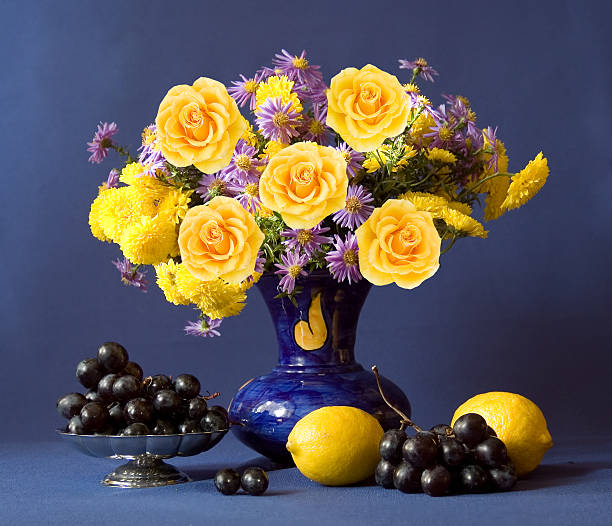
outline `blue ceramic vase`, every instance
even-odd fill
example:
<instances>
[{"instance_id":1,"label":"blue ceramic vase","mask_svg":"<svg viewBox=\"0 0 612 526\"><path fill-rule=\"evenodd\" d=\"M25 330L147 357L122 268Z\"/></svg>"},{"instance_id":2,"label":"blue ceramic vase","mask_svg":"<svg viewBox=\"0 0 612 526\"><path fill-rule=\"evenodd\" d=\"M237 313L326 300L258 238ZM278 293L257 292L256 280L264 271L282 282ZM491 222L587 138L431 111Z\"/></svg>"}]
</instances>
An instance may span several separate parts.
<instances>
[{"instance_id":1,"label":"blue ceramic vase","mask_svg":"<svg viewBox=\"0 0 612 526\"><path fill-rule=\"evenodd\" d=\"M230 404L229 412L233 431L243 443L260 453L278 462L287 462L291 460L285 446L289 434L296 422L310 412L324 406L346 405L361 408L376 417L385 429L399 426L399 417L383 401L378 391L374 375L355 361L354 348L359 314L372 285L364 279L349 286L346 282L339 284L326 272L318 272L297 281L303 291L296 295L297 307L287 298L276 298L279 278L272 274L263 274L257 285L268 307L277 331L279 363L270 373L250 380L239 389ZM394 404L409 416L410 405L405 395L395 384L383 378L382 383L385 394Z\"/></svg>"}]
</instances>

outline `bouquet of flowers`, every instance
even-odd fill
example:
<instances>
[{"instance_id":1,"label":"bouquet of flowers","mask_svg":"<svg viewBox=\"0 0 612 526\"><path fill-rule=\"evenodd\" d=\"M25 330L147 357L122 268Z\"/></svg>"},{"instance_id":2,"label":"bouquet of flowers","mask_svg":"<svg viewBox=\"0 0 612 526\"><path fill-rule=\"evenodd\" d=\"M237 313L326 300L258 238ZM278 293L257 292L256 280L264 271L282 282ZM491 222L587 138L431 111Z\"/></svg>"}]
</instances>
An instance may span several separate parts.
<instances>
[{"instance_id":1,"label":"bouquet of flowers","mask_svg":"<svg viewBox=\"0 0 612 526\"><path fill-rule=\"evenodd\" d=\"M154 123L144 129L137 158L115 142L116 123L101 123L89 145L90 161L99 164L112 149L126 158L121 169L112 169L92 204L89 219L92 234L101 241L118 243L124 257L114 261L124 283L146 291L147 283L143 265L154 265L157 283L168 301L176 305L196 305L200 318L184 327L189 335L216 336L223 318L241 313L248 290L265 271L277 274L279 296L293 300L300 293L299 280L310 272L326 269L336 280L351 283L365 279L376 285L396 284L410 290L437 272L440 256L465 236L487 238L487 231L473 213L477 207L484 208L483 221L495 220L507 211L522 206L542 188L548 176L547 159L540 153L518 173L509 172L507 152L494 127L479 128L470 101L462 96L444 95L445 102L435 107L421 91L417 81L433 81L438 72L423 59L399 61L399 68L408 72L407 84L372 65L342 70L326 85L318 66L310 64L304 52L295 56L283 50L271 63L248 78L242 75L228 89L219 82L202 76L191 85L172 86L161 102ZM249 111L249 120L240 113L239 107Z\"/></svg>"}]
</instances>

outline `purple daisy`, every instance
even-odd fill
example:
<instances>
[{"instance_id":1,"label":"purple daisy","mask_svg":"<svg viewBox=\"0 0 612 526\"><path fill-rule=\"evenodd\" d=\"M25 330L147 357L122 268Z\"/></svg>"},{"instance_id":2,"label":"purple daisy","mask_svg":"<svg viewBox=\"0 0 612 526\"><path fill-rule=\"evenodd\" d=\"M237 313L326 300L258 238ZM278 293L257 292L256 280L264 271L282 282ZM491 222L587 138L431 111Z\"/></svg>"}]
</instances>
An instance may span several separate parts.
<instances>
[{"instance_id":1,"label":"purple daisy","mask_svg":"<svg viewBox=\"0 0 612 526\"><path fill-rule=\"evenodd\" d=\"M228 181L226 187L228 193L238 201L248 211L254 214L261 209L261 202L259 194L259 179L258 177L250 175L241 179L233 178Z\"/></svg>"},{"instance_id":2,"label":"purple daisy","mask_svg":"<svg viewBox=\"0 0 612 526\"><path fill-rule=\"evenodd\" d=\"M232 86L228 88L228 92L241 107L248 103L251 111L256 108L256 94L257 88L264 76L263 73L257 72L254 77L248 78L241 74L241 81L232 81Z\"/></svg>"},{"instance_id":3,"label":"purple daisy","mask_svg":"<svg viewBox=\"0 0 612 526\"><path fill-rule=\"evenodd\" d=\"M358 227L365 222L374 210L374 206L368 204L374 201L371 193L363 185L350 185L348 188L345 208L335 212L332 218L340 227L347 227L352 230Z\"/></svg>"},{"instance_id":4,"label":"purple daisy","mask_svg":"<svg viewBox=\"0 0 612 526\"><path fill-rule=\"evenodd\" d=\"M229 194L227 186L227 176L223 170L214 174L203 174L199 181L199 185L195 190L202 198L204 203L217 196L222 195L227 195Z\"/></svg>"},{"instance_id":5,"label":"purple daisy","mask_svg":"<svg viewBox=\"0 0 612 526\"><path fill-rule=\"evenodd\" d=\"M117 188L118 186L119 181L120 173L117 169L113 168L114 169L111 169L109 173L106 182L102 184L106 188Z\"/></svg>"},{"instance_id":6,"label":"purple daisy","mask_svg":"<svg viewBox=\"0 0 612 526\"><path fill-rule=\"evenodd\" d=\"M168 170L166 166L166 160L157 146L157 141L155 138L156 128L156 124L151 124L143 131L143 144L138 150L140 153L138 161L143 165L144 169L141 175L145 176L156 177L159 171L164 175L168 175Z\"/></svg>"},{"instance_id":7,"label":"purple daisy","mask_svg":"<svg viewBox=\"0 0 612 526\"><path fill-rule=\"evenodd\" d=\"M317 105L313 107L313 116L306 119L302 128L302 140L307 141L313 141L325 146L329 144L329 133L330 131L326 124L327 107L323 108Z\"/></svg>"},{"instance_id":8,"label":"purple daisy","mask_svg":"<svg viewBox=\"0 0 612 526\"><path fill-rule=\"evenodd\" d=\"M491 157L487 163L487 167L495 172L499 171L498 170L499 154L497 146L497 142L498 140L496 135L498 128L494 129L490 126L482 130L482 133L487 142L489 147L492 151L491 152Z\"/></svg>"},{"instance_id":9,"label":"purple daisy","mask_svg":"<svg viewBox=\"0 0 612 526\"><path fill-rule=\"evenodd\" d=\"M124 285L129 286L133 286L140 289L143 292L147 292L148 281L146 279L146 272L140 272L138 269L139 265L134 266L128 259L124 257L123 260L119 259L112 261L112 263L119 271L121 275L121 280Z\"/></svg>"},{"instance_id":10,"label":"purple daisy","mask_svg":"<svg viewBox=\"0 0 612 526\"><path fill-rule=\"evenodd\" d=\"M280 54L276 54L272 62L275 66L275 70L279 70L291 80L295 82L297 90L308 90L318 84L322 83L322 75L320 71L320 66L310 64L306 57L306 52L304 49L299 56L291 54L284 49L282 49Z\"/></svg>"},{"instance_id":11,"label":"purple daisy","mask_svg":"<svg viewBox=\"0 0 612 526\"><path fill-rule=\"evenodd\" d=\"M87 143L88 145L87 151L92 155L88 158L89 162L97 164L101 163L108 154L109 148L114 145L112 138L118 131L117 123L113 122L109 123L105 122L104 123L100 122L98 125L92 141Z\"/></svg>"},{"instance_id":12,"label":"purple daisy","mask_svg":"<svg viewBox=\"0 0 612 526\"><path fill-rule=\"evenodd\" d=\"M307 272L303 268L309 260L308 254L299 255L299 251L292 251L281 255L281 259L282 263L277 263L274 265L280 269L274 273L283 276L280 281L279 286L282 291L291 294L295 288L296 280L299 276L307 276Z\"/></svg>"},{"instance_id":13,"label":"purple daisy","mask_svg":"<svg viewBox=\"0 0 612 526\"><path fill-rule=\"evenodd\" d=\"M220 336L221 334L217 329L219 328L223 320L221 319L213 319L207 316L206 317L195 322L188 322L184 329L186 334L189 335L204 337L209 337Z\"/></svg>"},{"instance_id":14,"label":"purple daisy","mask_svg":"<svg viewBox=\"0 0 612 526\"><path fill-rule=\"evenodd\" d=\"M256 113L256 122L262 134L266 139L279 141L285 143L289 143L291 138L299 135L295 128L300 122L299 120L300 114L292 109L292 101L283 104L281 97L274 97L266 100L259 108Z\"/></svg>"},{"instance_id":15,"label":"purple daisy","mask_svg":"<svg viewBox=\"0 0 612 526\"><path fill-rule=\"evenodd\" d=\"M257 255L256 261L255 263L254 272L259 273L261 273L260 274L264 272L264 266L266 262L266 259L263 251L260 250Z\"/></svg>"},{"instance_id":16,"label":"purple daisy","mask_svg":"<svg viewBox=\"0 0 612 526\"><path fill-rule=\"evenodd\" d=\"M428 137L432 139L429 148L438 147L448 149L452 147L460 147L464 140L459 132L455 128L456 122L454 117L447 112L446 106L442 104L437 109L430 113L434 120L434 125L428 133L423 134L423 137Z\"/></svg>"},{"instance_id":17,"label":"purple daisy","mask_svg":"<svg viewBox=\"0 0 612 526\"><path fill-rule=\"evenodd\" d=\"M240 139L237 144L233 154L232 158L228 167L223 169L223 171L228 179L231 178L246 182L249 178L254 178L258 179L261 172L257 169L265 165L263 161L257 157L258 152L256 148L249 145L244 139Z\"/></svg>"},{"instance_id":18,"label":"purple daisy","mask_svg":"<svg viewBox=\"0 0 612 526\"><path fill-rule=\"evenodd\" d=\"M434 82L433 75L438 76L438 72L432 67L428 63L424 58L418 58L413 61L409 61L404 59L399 59L400 66L398 67L401 69L411 69L414 76L420 75L424 79L431 82Z\"/></svg>"},{"instance_id":19,"label":"purple daisy","mask_svg":"<svg viewBox=\"0 0 612 526\"><path fill-rule=\"evenodd\" d=\"M310 229L292 229L281 232L281 236L287 238L282 242L290 250L298 252L302 249L309 258L316 252L320 250L322 244L329 243L333 240L330 237L322 235L330 230L327 226L322 228L320 224Z\"/></svg>"},{"instance_id":20,"label":"purple daisy","mask_svg":"<svg viewBox=\"0 0 612 526\"><path fill-rule=\"evenodd\" d=\"M343 156L347 163L347 173L350 178L355 177L356 173L362 170L362 164L365 159L364 155L350 148L345 142L341 142L336 148Z\"/></svg>"},{"instance_id":21,"label":"purple daisy","mask_svg":"<svg viewBox=\"0 0 612 526\"><path fill-rule=\"evenodd\" d=\"M339 235L335 235L334 250L330 251L325 257L331 275L339 282L348 280L349 284L356 282L362 279L359 269L358 260L358 252L359 250L356 236L349 232L344 242Z\"/></svg>"}]
</instances>

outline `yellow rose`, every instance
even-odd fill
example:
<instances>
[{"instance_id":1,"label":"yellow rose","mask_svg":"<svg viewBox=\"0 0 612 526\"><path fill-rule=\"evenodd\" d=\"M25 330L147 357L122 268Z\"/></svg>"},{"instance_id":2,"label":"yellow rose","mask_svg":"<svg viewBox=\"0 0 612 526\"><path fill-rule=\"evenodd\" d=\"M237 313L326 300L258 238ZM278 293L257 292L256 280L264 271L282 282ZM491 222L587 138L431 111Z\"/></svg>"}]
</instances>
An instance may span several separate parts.
<instances>
[{"instance_id":1,"label":"yellow rose","mask_svg":"<svg viewBox=\"0 0 612 526\"><path fill-rule=\"evenodd\" d=\"M241 116L236 103L230 96L222 83L201 76L193 85L178 85L170 89L160 104L156 120L158 144L164 156L170 163L180 167L194 165L201 171L209 174L217 171L229 164L236 144L247 128L246 120Z\"/></svg>"},{"instance_id":2,"label":"yellow rose","mask_svg":"<svg viewBox=\"0 0 612 526\"><path fill-rule=\"evenodd\" d=\"M366 222L357 229L356 233L359 250L358 254L360 270L363 276L374 285L384 285L394 282L400 287L410 289L414 288L433 275L439 267L439 260L441 239L434 225L431 213L419 210L408 200L389 199L382 207L376 208Z\"/></svg>"},{"instance_id":3,"label":"yellow rose","mask_svg":"<svg viewBox=\"0 0 612 526\"><path fill-rule=\"evenodd\" d=\"M380 147L386 138L397 136L405 130L409 116L410 108L408 96L396 77L368 64L361 69L349 68L343 70L332 78L329 90L327 90L328 110L326 123L339 134L350 147L358 151L367 152Z\"/></svg>"},{"instance_id":4,"label":"yellow rose","mask_svg":"<svg viewBox=\"0 0 612 526\"><path fill-rule=\"evenodd\" d=\"M260 179L259 190L261 201L266 208L279 212L287 225L292 228L306 229L314 227L328 215L345 207L348 183L348 178L346 172L347 164L342 154L334 148L322 146L311 142L299 142L282 149L271 158Z\"/></svg>"},{"instance_id":5,"label":"yellow rose","mask_svg":"<svg viewBox=\"0 0 612 526\"><path fill-rule=\"evenodd\" d=\"M254 218L235 199L223 196L217 196L206 205L200 205L189 209L180 226L178 242L183 265L193 277L203 281L208 281L220 278L229 283L239 283L253 274L258 251L265 237L255 222Z\"/></svg>"}]
</instances>

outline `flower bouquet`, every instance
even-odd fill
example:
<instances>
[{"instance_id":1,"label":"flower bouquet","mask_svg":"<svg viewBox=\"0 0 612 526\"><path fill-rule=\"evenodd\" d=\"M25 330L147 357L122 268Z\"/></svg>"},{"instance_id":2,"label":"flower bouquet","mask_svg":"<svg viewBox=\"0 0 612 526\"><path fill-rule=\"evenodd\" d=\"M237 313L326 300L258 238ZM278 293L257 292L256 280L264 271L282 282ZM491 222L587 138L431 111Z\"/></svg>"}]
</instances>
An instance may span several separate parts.
<instances>
[{"instance_id":1,"label":"flower bouquet","mask_svg":"<svg viewBox=\"0 0 612 526\"><path fill-rule=\"evenodd\" d=\"M196 306L199 318L185 326L186 334L217 337L222 319L242 312L247 290L260 280L274 318L279 308L272 301L295 307L294 319L276 323L281 345L312 353L286 362L291 365L320 365L327 345L334 364L351 363L357 314L371 285L395 284L410 290L437 273L440 258L460 237L488 237L482 221L490 221L526 203L543 187L548 175L547 160L540 153L518 173L509 171L506 149L494 127L479 128L471 102L464 96L444 95L444 104L433 105L416 82L433 81L438 72L423 59L399 61L399 69L407 71L406 83L372 65L343 69L326 84L318 66L310 64L304 52L295 56L284 50L251 77L242 76L229 87L203 76L190 85L173 86L161 100L154 123L144 129L137 158L115 142L116 124L100 124L89 147L92 163L100 163L113 149L126 159L120 168L112 169L92 204L89 221L94 237L118 244L124 257L114 262L124 283L146 291L145 265L154 265L157 284L171 304ZM322 274L339 285L340 296L321 292L330 285L312 285ZM328 332L338 331L338 316L354 326L346 338ZM347 307L339 307L339 297L349 298Z\"/></svg>"}]
</instances>

